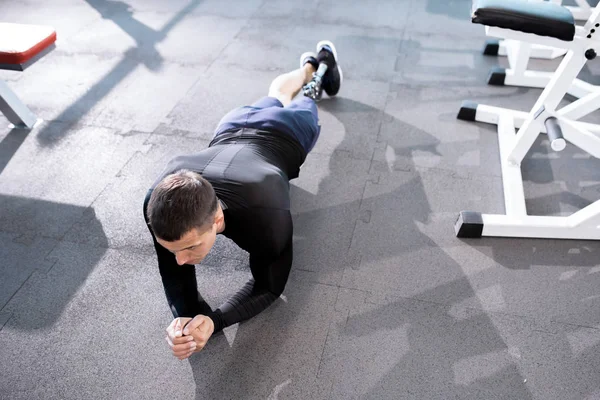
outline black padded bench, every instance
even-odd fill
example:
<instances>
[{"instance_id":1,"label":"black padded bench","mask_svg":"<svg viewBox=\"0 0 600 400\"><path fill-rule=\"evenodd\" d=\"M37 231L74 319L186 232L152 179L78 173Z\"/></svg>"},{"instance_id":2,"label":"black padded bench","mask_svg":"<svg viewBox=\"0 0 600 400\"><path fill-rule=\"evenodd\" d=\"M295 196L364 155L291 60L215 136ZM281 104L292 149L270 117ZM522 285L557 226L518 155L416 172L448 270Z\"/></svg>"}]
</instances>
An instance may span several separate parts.
<instances>
[{"instance_id":1,"label":"black padded bench","mask_svg":"<svg viewBox=\"0 0 600 400\"><path fill-rule=\"evenodd\" d=\"M544 36L551 37L565 41L573 41L575 33L575 21L573 15L568 9L557 4L546 1L542 2L530 2L526 0L473 0L472 22L484 25L502 28Z\"/></svg>"}]
</instances>

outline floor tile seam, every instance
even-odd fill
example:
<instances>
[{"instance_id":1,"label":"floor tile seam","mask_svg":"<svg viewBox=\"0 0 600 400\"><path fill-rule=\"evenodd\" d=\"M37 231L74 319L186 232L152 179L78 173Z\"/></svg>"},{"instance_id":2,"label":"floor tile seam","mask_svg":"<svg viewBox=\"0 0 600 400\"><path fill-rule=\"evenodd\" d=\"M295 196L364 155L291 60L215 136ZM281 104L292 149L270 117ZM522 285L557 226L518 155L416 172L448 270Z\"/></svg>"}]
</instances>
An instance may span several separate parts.
<instances>
[{"instance_id":1,"label":"floor tile seam","mask_svg":"<svg viewBox=\"0 0 600 400\"><path fill-rule=\"evenodd\" d=\"M272 64L258 65L246 64L242 61L231 60L229 61L222 61L217 64L227 68L238 68L244 72L257 72L282 73L290 72L290 67L280 66ZM360 76L356 77L352 77L344 76L344 81L383 83L393 82L393 77L398 73L392 70L391 70L385 72L383 77L368 75L368 79ZM210 67L213 67L217 60L215 60L210 63ZM342 97L340 94L338 97Z\"/></svg>"},{"instance_id":2,"label":"floor tile seam","mask_svg":"<svg viewBox=\"0 0 600 400\"><path fill-rule=\"evenodd\" d=\"M47 235L43 233L36 233L34 238L46 239L50 240L61 241L63 235L60 235L60 237ZM17 235L14 239L18 238L24 234L26 233L22 231L10 230L8 230L4 228L0 227L0 233L5 234L13 235Z\"/></svg>"},{"instance_id":3,"label":"floor tile seam","mask_svg":"<svg viewBox=\"0 0 600 400\"><path fill-rule=\"evenodd\" d=\"M451 179L470 181L475 181L486 180L491 178L496 179L501 179L502 177L501 173L497 174L491 173L469 172L465 174L455 169L449 168L420 166L412 164L414 165L407 165L406 168L394 168L390 170L378 172L375 170L371 173L379 175L387 175L395 173L413 173L419 176L421 172L429 174L437 173L449 175ZM374 163L384 164L386 161L377 160L373 160ZM379 143L385 143L384 141Z\"/></svg>"},{"instance_id":4,"label":"floor tile seam","mask_svg":"<svg viewBox=\"0 0 600 400\"><path fill-rule=\"evenodd\" d=\"M331 322L328 327L323 347L322 352L319 358L319 364L316 370L314 378L317 381L324 368L324 364L325 362L324 357L331 330L331 326L334 322ZM328 397L330 399L333 391L333 387L335 384L335 378L333 378L331 388ZM347 314L350 312L346 312ZM347 316L346 319L347 321Z\"/></svg>"},{"instance_id":5,"label":"floor tile seam","mask_svg":"<svg viewBox=\"0 0 600 400\"><path fill-rule=\"evenodd\" d=\"M415 12L416 11L415 6L419 4L423 4L422 0L411 0L409 5L408 7L408 11L406 14L404 23L405 28L403 33L402 38L404 38L404 34L407 30L412 17Z\"/></svg>"},{"instance_id":6,"label":"floor tile seam","mask_svg":"<svg viewBox=\"0 0 600 400\"><path fill-rule=\"evenodd\" d=\"M90 17L88 22L81 25L79 28L72 32L68 36L64 37L60 33L57 33L56 48L54 51L58 51L62 42L68 42L70 38L71 38L79 34L86 29L100 20L105 19L99 13L93 16L95 17ZM97 10L91 6L92 11L97 12ZM61 5L54 5L60 9ZM31 6L33 5L28 5ZM78 21L81 22L83 21Z\"/></svg>"},{"instance_id":7,"label":"floor tile seam","mask_svg":"<svg viewBox=\"0 0 600 400\"><path fill-rule=\"evenodd\" d=\"M50 121L53 121L68 124L75 126L85 126L85 124L80 124L78 120L88 118L92 120L91 125L94 126L94 123L117 99L114 95L113 98L107 97L112 92L130 76L134 69L128 70L126 74L120 74L120 79L115 83L110 83L108 90L102 84L106 78L117 71L116 67L126 59L122 57L120 62L115 65L102 77L91 85L90 89L81 94L60 111L59 117ZM83 114L78 110L79 115L76 120L66 121L60 118L65 116L77 109L77 105L83 100L92 104L89 106L85 106ZM126 91L134 82L130 82L124 86L119 87L120 90ZM94 116L89 114L95 107ZM142 62L136 62L137 65ZM90 95L90 99L86 98Z\"/></svg>"},{"instance_id":8,"label":"floor tile seam","mask_svg":"<svg viewBox=\"0 0 600 400\"><path fill-rule=\"evenodd\" d=\"M254 16L260 9L265 2L264 0L258 7L248 15L233 15L223 12L202 10L195 7L190 11L186 12L184 16L191 16L195 18L202 17L214 18L217 17L225 20L236 21L254 18ZM171 8L167 9L156 9L146 8L146 9L133 6L129 6L134 13L148 14L152 13L157 14L164 14L167 12L172 12L175 16L191 4L189 2L180 9L175 11ZM118 16L118 14L123 12L117 11L116 13L110 16ZM202 3L204 1L198 1L198 4ZM273 17L273 19L279 19L281 18ZM294 19L290 17L284 19ZM156 31L160 33L160 30Z\"/></svg>"},{"instance_id":9,"label":"floor tile seam","mask_svg":"<svg viewBox=\"0 0 600 400\"><path fill-rule=\"evenodd\" d=\"M232 16L226 13L212 12L208 12L205 10L198 10L195 6L191 11L185 12L185 16L191 16L195 18L204 17L212 18L216 17L232 21L244 20L250 18L249 16ZM131 12L126 14L131 14L133 19L135 13L144 14L159 14L163 15L170 12L175 16L182 12L185 8L189 7L191 3L187 3L181 8L175 11L171 8L167 9L160 9L142 8L131 5L128 5ZM112 21L115 17L117 18L126 13L120 10L116 10L108 13L106 16L98 15L89 23L69 36L72 37L80 33L91 25L99 21ZM163 30L161 29L156 30L148 27L158 34ZM91 10L99 13L100 12L90 5ZM203 1L197 1L198 5ZM257 11L255 10L252 14L253 14Z\"/></svg>"},{"instance_id":10,"label":"floor tile seam","mask_svg":"<svg viewBox=\"0 0 600 400\"><path fill-rule=\"evenodd\" d=\"M152 135L154 131L145 130L138 128L134 129L122 130L113 126L107 126L99 124L93 123L82 122L70 120L52 119L46 119L42 122L53 124L61 124L66 125L66 130L75 129L89 128L94 129L104 129L110 131L115 135L122 137L131 137L141 135ZM146 144L145 140L142 144Z\"/></svg>"},{"instance_id":11,"label":"floor tile seam","mask_svg":"<svg viewBox=\"0 0 600 400\"><path fill-rule=\"evenodd\" d=\"M2 329L3 331L4 326L6 326L13 317L14 314L12 313L8 313L9 315L8 319L3 323L5 324L0 325L0 336L2 333Z\"/></svg>"},{"instance_id":12,"label":"floor tile seam","mask_svg":"<svg viewBox=\"0 0 600 400\"><path fill-rule=\"evenodd\" d=\"M441 32L436 32L420 30L418 27L407 26L406 33L410 35L413 35L421 37L432 38L443 36L443 37L451 40L470 41L474 40L473 36L465 33L459 33L451 31ZM482 50L484 46L487 39L493 39L490 37L485 36L485 31L484 26L481 26L481 36L478 36L477 38L481 39ZM468 18L465 21L465 25L472 25Z\"/></svg>"},{"instance_id":13,"label":"floor tile seam","mask_svg":"<svg viewBox=\"0 0 600 400\"><path fill-rule=\"evenodd\" d=\"M0 310L0 312L4 311L4 310L10 302L20 291L26 284L37 271L38 273L38 269L33 269L29 274L26 279L22 282L18 289L14 291L12 295L7 299L5 303L1 305ZM1 327L0 330L1 332Z\"/></svg>"},{"instance_id":14,"label":"floor tile seam","mask_svg":"<svg viewBox=\"0 0 600 400\"><path fill-rule=\"evenodd\" d=\"M163 120L169 116L187 97L191 93L192 93L199 81L204 78L206 73L207 73L208 67L201 66L205 68L198 76L190 85L184 94L180 98L179 100L175 101L172 107L166 112L164 114ZM150 134L144 142L145 145L149 144L148 142L153 135L154 135L156 130L163 122L159 121L157 127L154 131L150 132L145 132L141 131L141 132ZM150 143L151 147L154 145ZM180 63L179 66L183 66ZM163 136L169 136L168 134Z\"/></svg>"},{"instance_id":15,"label":"floor tile seam","mask_svg":"<svg viewBox=\"0 0 600 400\"><path fill-rule=\"evenodd\" d=\"M391 96L390 96L393 86L393 78L387 80L387 89L385 95L385 101L382 107L378 111L378 117L379 123L376 132L375 139L376 143L381 143L380 138L382 133L382 129L386 115L386 111L391 100ZM404 42L404 36L406 31L406 27L405 27L400 37L400 42L398 47L396 51L394 64L396 64L401 53L400 50ZM375 149L371 156L371 164L368 170L372 170L371 169L375 155ZM395 73L395 66L394 71Z\"/></svg>"},{"instance_id":16,"label":"floor tile seam","mask_svg":"<svg viewBox=\"0 0 600 400\"><path fill-rule=\"evenodd\" d=\"M534 318L530 316L516 313L492 310L488 310L482 307L464 306L426 299L414 297L409 297L400 295L395 292L387 290L386 293L392 296L393 299L400 299L412 302L431 304L441 308L447 308L450 306L455 306L462 310L471 310L479 312L483 311L487 315L493 315L513 317L537 324L543 323L563 325L596 330L600 331L600 323L596 326L585 325L581 324L553 319L544 320ZM377 293L375 290L367 290L359 288L346 286L341 283L339 285L339 289L357 290L371 294ZM376 305L381 305L381 303L375 302L370 302L366 297L365 303Z\"/></svg>"},{"instance_id":17,"label":"floor tile seam","mask_svg":"<svg viewBox=\"0 0 600 400\"><path fill-rule=\"evenodd\" d=\"M115 84L110 83L110 89L103 94L102 93L103 91L101 86L95 88L97 93L101 93L101 97L98 100L94 99L92 107L81 117L87 117L91 110L104 102L104 105L95 110L95 116L90 116L93 125L103 114L106 110L110 109L115 102L119 100L119 96L110 96L111 92L114 92L118 90L125 92L134 84L137 78L133 76L136 68L145 63L141 60L136 62L134 66L130 69L126 69L126 74L123 74ZM95 87L99 82L103 82L106 78L117 71L116 67L125 59L122 59L119 63L112 67L110 71L91 87ZM78 99L85 98L88 92L87 92ZM132 78L130 82L126 82L128 78Z\"/></svg>"},{"instance_id":18,"label":"floor tile seam","mask_svg":"<svg viewBox=\"0 0 600 400\"><path fill-rule=\"evenodd\" d=\"M210 131L190 131L182 129L175 129L176 133L166 133L154 131L150 133L150 134L146 141L144 141L144 145L155 146L160 146L160 144L152 143L151 140L156 137L165 139L172 138L178 138L194 140L199 140L206 141L208 145L209 141L210 142L214 132ZM169 124L163 124L167 126Z\"/></svg>"},{"instance_id":19,"label":"floor tile seam","mask_svg":"<svg viewBox=\"0 0 600 400\"><path fill-rule=\"evenodd\" d=\"M118 60L119 62L128 61L134 63L136 67L140 65L144 65L145 59L129 55L125 55L125 52L132 49L138 49L144 51L144 49L137 46L131 46L124 51L92 51L94 52L86 51L68 51L64 49L60 49L55 50L57 55L69 57L86 56L96 56L102 60ZM207 62L181 61L168 58L162 58L161 63L160 61L161 66L166 65L170 65L179 66L183 68L193 68L197 69L204 68L210 64ZM158 58L154 57L149 60L157 60Z\"/></svg>"},{"instance_id":20,"label":"floor tile seam","mask_svg":"<svg viewBox=\"0 0 600 400\"><path fill-rule=\"evenodd\" d=\"M345 155L345 158L350 160L357 161L365 162L366 161L371 162L374 158L371 156L362 157L354 152L353 150L339 149L335 149L331 152L327 152L315 150L311 151L310 155L311 154L322 156Z\"/></svg>"},{"instance_id":21,"label":"floor tile seam","mask_svg":"<svg viewBox=\"0 0 600 400\"><path fill-rule=\"evenodd\" d=\"M375 143L381 143L380 140L382 128L384 125L385 115L386 117L385 111L389 103L390 99L390 92L392 88L392 80L388 80L387 90L385 94L385 101L381 109L378 109L378 126L376 130L375 139ZM376 176L381 175L373 170L373 165L375 161L375 157L377 150L377 145L372 151L368 168L368 173L372 176ZM359 206L359 209L361 209L366 191L367 185L369 181L366 181L364 187ZM357 225L360 217L356 221L351 240L351 245L353 243ZM404 30L401 36L400 47L402 44L404 34ZM396 54L396 59L398 56ZM379 178L376 180L379 181Z\"/></svg>"},{"instance_id":22,"label":"floor tile seam","mask_svg":"<svg viewBox=\"0 0 600 400\"><path fill-rule=\"evenodd\" d=\"M121 179L120 177L121 173L132 161L138 154L143 154L138 150L133 152L132 152L130 157L125 161L121 167L110 179L110 180L87 206L85 206L84 210L81 214L65 231L63 235L59 238L59 242L71 242L64 239L73 229L78 223L84 222L85 216L85 210L92 209L94 205L102 196L108 189ZM99 248L105 248L103 246ZM108 245L107 248L111 248Z\"/></svg>"},{"instance_id":23,"label":"floor tile seam","mask_svg":"<svg viewBox=\"0 0 600 400\"><path fill-rule=\"evenodd\" d=\"M487 310L482 307L465 306L464 309L466 309L478 311L482 311L486 313L486 315L493 315L513 317L521 319L534 324L554 324L562 326L570 326L579 328L583 328L596 330L600 332L600 323L596 326L585 325L549 318L551 319L537 319L527 315L523 315L515 313L491 310ZM547 332L543 330L538 329L534 329L534 331Z\"/></svg>"},{"instance_id":24,"label":"floor tile seam","mask_svg":"<svg viewBox=\"0 0 600 400\"><path fill-rule=\"evenodd\" d=\"M401 35L399 36L400 40L399 45L396 51L394 62L394 66L392 76L386 97L386 101L384 106L382 109L384 117L386 114L385 112L389 103L394 83L394 77L399 73L402 78L404 78L404 71L397 71L396 69L403 53L403 46L407 43L406 36L408 30L409 20L413 10L414 4L414 0L409 3L408 10L409 10L406 14ZM378 133L378 138L381 133L381 129L379 129Z\"/></svg>"},{"instance_id":25,"label":"floor tile seam","mask_svg":"<svg viewBox=\"0 0 600 400\"><path fill-rule=\"evenodd\" d=\"M335 21L319 18L319 10L322 3L320 0L319 2L312 11L312 14L307 19L313 25L317 25L330 26L333 22L338 27L342 29L347 28L354 29L378 31L387 31L390 37L396 37L406 29L406 24L408 21L408 15L401 28L394 27L386 25L380 25L359 23L355 23L346 19L342 19L342 23L338 20ZM272 16L264 16L256 15L268 1L263 1L262 5L249 17L244 17L247 18L262 22L266 21L289 22L297 22L297 16L282 16L278 15Z\"/></svg>"},{"instance_id":26,"label":"floor tile seam","mask_svg":"<svg viewBox=\"0 0 600 400\"><path fill-rule=\"evenodd\" d=\"M263 0L261 4L257 8L250 16L243 18L237 18L245 20L245 24L239 28L235 35L234 35L220 51L217 55L208 65L205 70L205 72L209 71L213 64L223 55L225 51L239 36L246 28L248 28L251 22L254 17L260 10L265 4L268 0Z\"/></svg>"},{"instance_id":27,"label":"floor tile seam","mask_svg":"<svg viewBox=\"0 0 600 400\"><path fill-rule=\"evenodd\" d=\"M393 76L391 80L392 86L391 94L395 94L397 92L396 88L417 89L439 89L444 91L444 94L452 93L452 89L468 90L464 97L459 98L461 99L447 98L443 97L444 102L449 102L456 103L456 111L457 115L463 101L470 100L470 98L466 96L492 98L504 98L510 96L522 95L521 91L529 91L529 89L535 90L537 88L528 88L516 86L496 86L488 84L483 81L478 83L474 82L456 81L409 81L409 78L401 77L407 81L394 80ZM485 89L491 91L487 93L474 92L477 90L482 90ZM394 70L393 75L398 75L401 71ZM488 123L480 122L482 124L490 125ZM466 121L471 124L474 121ZM529 110L522 110L525 112Z\"/></svg>"},{"instance_id":28,"label":"floor tile seam","mask_svg":"<svg viewBox=\"0 0 600 400\"><path fill-rule=\"evenodd\" d=\"M149 251L140 250L140 247L129 247L125 245L118 246L110 245L104 245L96 243L92 241L86 242L80 242L75 240L71 240L65 237L66 234L59 237L53 236L49 236L42 234L36 234L34 238L46 239L55 241L58 243L48 251L42 258L49 261L55 261L51 259L46 258L62 244L66 244L86 246L101 250L109 250L137 255L141 255L148 256ZM20 235L23 232L12 231L8 231L0 229L0 233ZM223 259L234 261L246 261L235 257L221 256ZM153 252L154 248L151 241L150 236L148 236L149 239L146 247ZM71 230L71 226L67 232ZM334 287L338 285L330 285ZM308 272L314 272L313 270ZM37 271L38 269L33 270Z\"/></svg>"},{"instance_id":29,"label":"floor tile seam","mask_svg":"<svg viewBox=\"0 0 600 400\"><path fill-rule=\"evenodd\" d=\"M49 258L50 254L59 247L62 241L62 237L60 238L55 237L51 236L47 236L43 234L36 233L33 237L34 239L38 239L55 241L56 243L51 246L50 247L41 258L41 260L52 262L52 266L44 271L49 272L53 268L57 261ZM0 233L3 233L11 235L16 235L12 242L25 234L23 232L15 231L8 231L0 228ZM32 274L35 272L40 271L40 267L32 268ZM32 275L30 275L27 279ZM19 244L18 242L15 243Z\"/></svg>"},{"instance_id":30,"label":"floor tile seam","mask_svg":"<svg viewBox=\"0 0 600 400\"><path fill-rule=\"evenodd\" d=\"M365 31L386 31L390 37L397 36L394 34L401 34L407 27L407 21L403 22L402 27L395 27L388 25L380 25L361 23L349 20L345 18L335 20L319 19L317 16L313 21L313 25L328 25L335 24L336 27L345 28L356 29Z\"/></svg>"},{"instance_id":31,"label":"floor tile seam","mask_svg":"<svg viewBox=\"0 0 600 400\"><path fill-rule=\"evenodd\" d=\"M209 68L215 65L221 66L227 68L236 68L244 72L264 72L281 74L283 73L290 72L290 69L286 67L273 64L258 65L246 64L242 60L238 61L234 60L228 61L219 61L217 64L218 58L210 62ZM224 47L227 47L234 42L230 42Z\"/></svg>"},{"instance_id":32,"label":"floor tile seam","mask_svg":"<svg viewBox=\"0 0 600 400\"><path fill-rule=\"evenodd\" d=\"M156 145L148 142L154 137L168 138L175 137L204 140L210 142L208 136L212 136L214 132L212 131L192 131L184 129L177 129L178 133L166 133L154 131L155 132L147 132L135 129L135 132L139 132L142 134L150 134L149 138L143 143L147 145ZM339 149L335 149L331 152L313 150L309 153L312 155L325 156L332 156L335 154L345 154L345 158L350 160L363 162L367 161L369 162L373 161L373 156L362 157L351 150ZM126 134L118 134L122 136L126 136ZM207 138L202 138L204 134ZM100 127L106 129L106 127Z\"/></svg>"},{"instance_id":33,"label":"floor tile seam","mask_svg":"<svg viewBox=\"0 0 600 400\"><path fill-rule=\"evenodd\" d=\"M327 348L329 337L331 332L331 328L335 321L331 321L328 325L326 336L323 346L321 354L319 358L319 364L316 370L315 375L315 380L318 380L319 375L320 375L324 368L325 359L325 352ZM333 387L335 386L335 382L336 378L333 376L332 382L329 393L327 398L331 398L333 394ZM336 285L338 288L336 296L336 299L334 303L334 313L339 312L335 310L335 306L339 299L340 286ZM349 315L349 309L345 313L345 317L343 326L346 326Z\"/></svg>"},{"instance_id":34,"label":"floor tile seam","mask_svg":"<svg viewBox=\"0 0 600 400\"><path fill-rule=\"evenodd\" d=\"M42 123L55 124L61 124L66 125L65 130L77 129L86 128L99 129L103 129L111 131L116 135L123 137L127 137L146 134L147 135L151 135L154 131L147 131L138 128L125 131L121 129L106 125L99 124L92 122L80 122L78 117L76 120L53 118L51 119L43 119Z\"/></svg>"},{"instance_id":35,"label":"floor tile seam","mask_svg":"<svg viewBox=\"0 0 600 400\"><path fill-rule=\"evenodd\" d=\"M311 10L311 12L308 18L309 18L310 21L314 21L316 19L319 12L322 8L321 7L323 0L317 0L316 4L313 10Z\"/></svg>"},{"instance_id":36,"label":"floor tile seam","mask_svg":"<svg viewBox=\"0 0 600 400\"><path fill-rule=\"evenodd\" d=\"M145 256L155 256L155 251L150 234L148 232L148 240L146 245L133 247L125 245L116 246L112 245L103 245L92 241L84 242L80 242L66 238L60 239L58 245L63 244L86 246L99 250L109 250L121 253L125 253L130 255ZM238 258L226 256L220 256L223 260L243 262L247 261ZM204 264L206 265L199 264L200 267L213 267L215 264ZM148 250L142 250L145 246ZM50 239L57 240L56 238L52 238Z\"/></svg>"}]
</instances>

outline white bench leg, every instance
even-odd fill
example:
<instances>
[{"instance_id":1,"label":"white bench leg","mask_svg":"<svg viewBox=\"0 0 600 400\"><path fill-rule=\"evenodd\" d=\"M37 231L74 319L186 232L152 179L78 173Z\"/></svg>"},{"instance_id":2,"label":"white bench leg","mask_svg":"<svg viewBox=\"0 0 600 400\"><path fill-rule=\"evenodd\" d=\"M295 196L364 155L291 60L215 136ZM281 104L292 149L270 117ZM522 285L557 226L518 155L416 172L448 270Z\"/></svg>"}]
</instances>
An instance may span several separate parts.
<instances>
[{"instance_id":1,"label":"white bench leg","mask_svg":"<svg viewBox=\"0 0 600 400\"><path fill-rule=\"evenodd\" d=\"M530 117L526 120L515 136L513 144L514 146L508 157L509 161L516 163L520 163L534 142L541 130L543 123L539 120L533 117L533 114L544 107L550 112L554 112L575 79L587 61L583 54L570 50L565 57L563 61L557 69L548 85L539 97L530 113Z\"/></svg>"},{"instance_id":2,"label":"white bench leg","mask_svg":"<svg viewBox=\"0 0 600 400\"><path fill-rule=\"evenodd\" d=\"M533 58L540 59L554 59L565 55L567 51L566 49L536 44L531 44L529 48L522 46L520 41L507 39L493 39L487 41L484 50L484 54L491 55L508 56L508 62L510 67L506 70L499 68L492 70L488 83L495 85L499 85L529 87L544 88L549 80L548 73L539 71L532 71L526 69L529 59ZM570 10L576 20L588 20L595 8L590 6L587 0L576 0L578 7L568 6L564 7ZM574 89L568 93L576 97L581 97L586 94ZM562 4L562 0L549 0L557 4ZM541 0L528 0L531 1L543 1Z\"/></svg>"},{"instance_id":3,"label":"white bench leg","mask_svg":"<svg viewBox=\"0 0 600 400\"><path fill-rule=\"evenodd\" d=\"M465 107L475 112L472 116L475 121L497 124L505 208L505 214L489 214L467 211L460 212L455 226L457 237L473 238L484 237L514 237L600 240L600 199L569 216L549 216L527 215L522 176L520 163L511 162L510 157L516 146L516 130L531 120L531 113L482 105L469 104ZM589 111L590 105L596 102L597 98L592 94L586 99L581 99L578 107L567 106L555 114L559 116L565 139L595 157L600 159L600 125L570 120L564 117L570 114L575 116ZM541 124L541 131L545 133L545 126Z\"/></svg>"},{"instance_id":4,"label":"white bench leg","mask_svg":"<svg viewBox=\"0 0 600 400\"><path fill-rule=\"evenodd\" d=\"M542 45L532 44L530 53L529 58L542 59L553 59L557 58L566 54L566 50ZM510 40L498 40L498 56L507 56L511 50L511 48L516 41ZM485 46L491 46L495 45L496 40L492 41L488 41Z\"/></svg>"},{"instance_id":5,"label":"white bench leg","mask_svg":"<svg viewBox=\"0 0 600 400\"><path fill-rule=\"evenodd\" d=\"M458 237L475 238L485 236L600 240L600 199L569 216L540 216L527 214L521 170L521 162L540 133L547 133L553 150L561 151L568 142L580 148L595 158L600 158L600 125L581 122L577 120L600 108L600 89L589 90L577 77L587 60L584 53L585 47L575 45L568 52L555 72L549 76L544 90L530 111L526 112L465 102L461 108L459 119L497 124L505 208L505 214L486 214L469 211L461 211L455 225L455 232ZM559 104L566 92L574 89L580 93L579 99L558 110ZM600 21L600 10L594 13L593 22ZM522 71L523 63L516 65ZM525 53L529 50L525 45Z\"/></svg>"},{"instance_id":6,"label":"white bench leg","mask_svg":"<svg viewBox=\"0 0 600 400\"><path fill-rule=\"evenodd\" d=\"M32 129L35 125L38 119L21 100L16 95L8 86L4 81L0 79L0 110L15 127Z\"/></svg>"},{"instance_id":7,"label":"white bench leg","mask_svg":"<svg viewBox=\"0 0 600 400\"><path fill-rule=\"evenodd\" d=\"M481 214L465 212L461 212L457 221L455 228L459 237L510 237L533 238L562 239L600 240L600 230L597 225L583 224L576 224L577 213L567 217L553 216L515 216L496 214ZM588 222L594 221L598 222L598 210L600 206L600 200L577 212L587 214Z\"/></svg>"}]
</instances>

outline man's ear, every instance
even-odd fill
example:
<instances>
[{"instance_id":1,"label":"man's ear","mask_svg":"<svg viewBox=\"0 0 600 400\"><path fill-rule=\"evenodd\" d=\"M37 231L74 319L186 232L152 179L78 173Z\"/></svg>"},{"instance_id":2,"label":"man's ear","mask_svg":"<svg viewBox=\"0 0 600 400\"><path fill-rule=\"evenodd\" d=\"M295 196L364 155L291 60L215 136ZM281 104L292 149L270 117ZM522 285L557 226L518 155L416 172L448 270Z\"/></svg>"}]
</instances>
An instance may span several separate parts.
<instances>
[{"instance_id":1,"label":"man's ear","mask_svg":"<svg viewBox=\"0 0 600 400\"><path fill-rule=\"evenodd\" d=\"M224 220L224 216L223 212L219 210L215 213L214 222L215 224L219 224L220 223Z\"/></svg>"}]
</instances>

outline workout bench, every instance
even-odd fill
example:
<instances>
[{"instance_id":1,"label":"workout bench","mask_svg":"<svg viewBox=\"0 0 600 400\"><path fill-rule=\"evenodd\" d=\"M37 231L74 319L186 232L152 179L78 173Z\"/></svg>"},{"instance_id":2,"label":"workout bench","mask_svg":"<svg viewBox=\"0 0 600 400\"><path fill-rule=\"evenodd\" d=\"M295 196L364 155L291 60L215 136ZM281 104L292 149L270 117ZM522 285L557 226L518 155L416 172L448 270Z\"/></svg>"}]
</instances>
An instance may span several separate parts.
<instances>
[{"instance_id":1,"label":"workout bench","mask_svg":"<svg viewBox=\"0 0 600 400\"><path fill-rule=\"evenodd\" d=\"M513 39L489 39L486 43L483 53L489 56L507 56L509 68L496 67L491 70L488 80L489 85L499 85L544 88L552 77L552 72L537 71L527 69L530 58L554 59L566 54L568 49L567 41L560 47L555 47ZM571 14L575 20L587 21L594 10L586 0L575 0L578 7L564 6ZM571 95L580 98L597 89L595 86L577 79L567 92ZM563 0L545 0L560 5ZM540 2L544 0L528 0Z\"/></svg>"},{"instance_id":2,"label":"workout bench","mask_svg":"<svg viewBox=\"0 0 600 400\"><path fill-rule=\"evenodd\" d=\"M55 48L56 32L52 27L36 25L5 23L0 23L0 69L22 71ZM15 127L32 129L39 120L17 96L1 78L0 80L0 110Z\"/></svg>"},{"instance_id":3,"label":"workout bench","mask_svg":"<svg viewBox=\"0 0 600 400\"><path fill-rule=\"evenodd\" d=\"M569 216L527 216L521 171L521 162L541 132L546 133L553 151L560 151L564 149L568 141L596 158L600 158L600 125L580 122L580 118L600 108L600 91L595 91L560 109L556 109L587 61L593 60L600 49L600 42L597 31L600 27L600 8L596 8L583 27L576 26L571 12L566 8L550 2L528 2L524 0L474 0L472 22L485 25L487 36L521 40L530 43L568 49L566 55L531 110L527 112L464 102L458 115L459 120L478 121L497 125L506 215L461 211L454 228L457 236L471 238L485 236L552 238L571 239L600 239L600 199Z\"/></svg>"}]
</instances>

